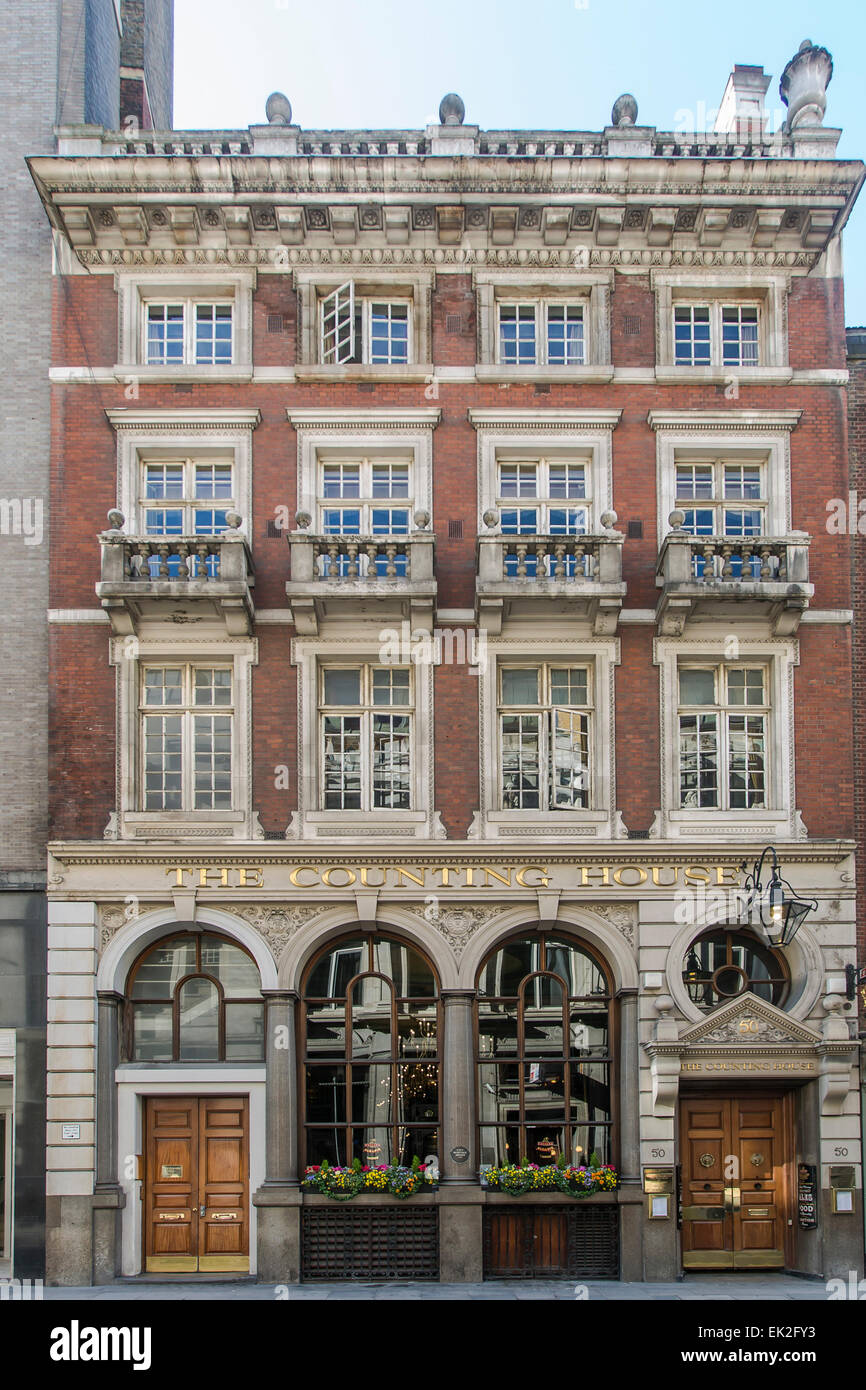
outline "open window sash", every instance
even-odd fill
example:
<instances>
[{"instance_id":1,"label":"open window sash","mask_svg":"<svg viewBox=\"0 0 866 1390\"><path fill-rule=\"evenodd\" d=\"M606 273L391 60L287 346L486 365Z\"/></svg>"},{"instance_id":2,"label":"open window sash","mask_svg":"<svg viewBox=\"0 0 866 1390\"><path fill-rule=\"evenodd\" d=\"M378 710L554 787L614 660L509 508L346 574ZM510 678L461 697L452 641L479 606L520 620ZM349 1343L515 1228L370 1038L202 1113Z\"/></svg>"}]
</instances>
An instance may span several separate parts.
<instances>
[{"instance_id":1,"label":"open window sash","mask_svg":"<svg viewBox=\"0 0 866 1390\"><path fill-rule=\"evenodd\" d=\"M587 807L589 783L588 762L588 717L586 713L565 708L557 708L552 711L551 722L550 781L550 809L570 809Z\"/></svg>"},{"instance_id":2,"label":"open window sash","mask_svg":"<svg viewBox=\"0 0 866 1390\"><path fill-rule=\"evenodd\" d=\"M320 305L320 321L322 352L322 359L325 364L344 364L356 359L354 286L351 282L347 282L322 299Z\"/></svg>"}]
</instances>

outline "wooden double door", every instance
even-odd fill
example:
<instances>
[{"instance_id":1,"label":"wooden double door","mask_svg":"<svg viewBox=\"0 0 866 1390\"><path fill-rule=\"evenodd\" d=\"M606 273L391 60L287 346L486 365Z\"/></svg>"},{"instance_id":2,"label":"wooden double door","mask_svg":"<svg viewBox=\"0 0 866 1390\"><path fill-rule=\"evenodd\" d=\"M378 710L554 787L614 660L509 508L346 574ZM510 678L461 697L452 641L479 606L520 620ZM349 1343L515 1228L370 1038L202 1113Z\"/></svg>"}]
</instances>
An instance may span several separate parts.
<instances>
[{"instance_id":1,"label":"wooden double door","mask_svg":"<svg viewBox=\"0 0 866 1390\"><path fill-rule=\"evenodd\" d=\"M684 1268L715 1269L778 1268L784 1266L793 1166L793 1128L790 1096L750 1092L684 1098L680 1118L682 1249Z\"/></svg>"},{"instance_id":2,"label":"wooden double door","mask_svg":"<svg viewBox=\"0 0 866 1390\"><path fill-rule=\"evenodd\" d=\"M145 1100L144 1244L146 1271L170 1273L221 1272L249 1272L249 1097L209 1097L150 1097Z\"/></svg>"}]
</instances>

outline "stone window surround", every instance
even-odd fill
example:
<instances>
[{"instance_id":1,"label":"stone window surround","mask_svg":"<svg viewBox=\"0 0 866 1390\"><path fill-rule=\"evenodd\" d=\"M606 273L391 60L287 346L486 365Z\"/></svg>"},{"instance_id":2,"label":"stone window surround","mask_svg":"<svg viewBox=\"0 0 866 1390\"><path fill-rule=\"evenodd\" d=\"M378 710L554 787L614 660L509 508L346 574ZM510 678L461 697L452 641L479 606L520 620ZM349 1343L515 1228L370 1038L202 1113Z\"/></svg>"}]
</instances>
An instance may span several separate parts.
<instances>
[{"instance_id":1,"label":"stone window surround","mask_svg":"<svg viewBox=\"0 0 866 1390\"><path fill-rule=\"evenodd\" d=\"M421 379L432 378L432 296L434 273L431 269L408 273L372 263L362 268L353 264L335 270L317 269L305 270L293 269L293 281L298 299L298 330L296 372L297 377L338 377L357 376L388 380ZM408 363L389 365L357 364L327 364L322 362L319 338L319 303L324 294L330 293L348 281L353 281L356 297L367 299L372 297L409 299L411 328Z\"/></svg>"},{"instance_id":2,"label":"stone window surround","mask_svg":"<svg viewBox=\"0 0 866 1390\"><path fill-rule=\"evenodd\" d=\"M575 267L564 270L475 270L472 275L477 297L477 323L478 361L476 373L479 380L519 380L562 381L607 380L612 377L610 334L610 298L614 276L613 270L591 270ZM585 360L583 365L528 365L501 364L498 359L498 327L497 300L540 300L544 298L571 299L585 303Z\"/></svg>"},{"instance_id":3,"label":"stone window surround","mask_svg":"<svg viewBox=\"0 0 866 1390\"><path fill-rule=\"evenodd\" d=\"M791 378L788 356L787 302L790 285L788 276L735 268L727 272L716 273L651 270L650 285L654 292L656 316L656 379L668 377L679 382L691 379L699 380L786 381ZM759 304L759 366L751 367L713 362L709 365L676 365L674 355L673 310L676 303L703 303L728 299Z\"/></svg>"},{"instance_id":4,"label":"stone window surround","mask_svg":"<svg viewBox=\"0 0 866 1390\"><path fill-rule=\"evenodd\" d=\"M119 361L113 371L123 380L164 381L182 381L193 380L206 382L247 381L252 378L252 300L256 282L256 270L243 271L233 268L228 272L213 266L199 266L179 270L158 268L146 273L119 272L114 276L118 300L118 343ZM233 356L231 364L147 364L144 359L145 302L162 297L168 302L173 298L232 299Z\"/></svg>"},{"instance_id":5,"label":"stone window surround","mask_svg":"<svg viewBox=\"0 0 866 1390\"><path fill-rule=\"evenodd\" d=\"M701 455L708 461L723 458L733 463L760 461L765 467L766 523L768 536L783 536L791 534L790 435L802 415L799 410L771 411L654 411L648 413L648 422L656 434L657 464L657 538L659 547L670 530L669 516L675 506L676 462Z\"/></svg>"},{"instance_id":6,"label":"stone window surround","mask_svg":"<svg viewBox=\"0 0 866 1390\"><path fill-rule=\"evenodd\" d=\"M331 810L321 809L319 727L319 667L324 663L346 665L382 662L380 656L383 640L377 628L369 626L355 635L324 638L293 638L291 649L291 663L298 667L298 810L294 812L285 837L291 839L337 838L350 844L369 845L369 837L435 839L446 838L434 802L433 691L434 662L413 664L412 672L414 682L412 750L412 810L377 809L373 811Z\"/></svg>"},{"instance_id":7,"label":"stone window surround","mask_svg":"<svg viewBox=\"0 0 866 1390\"><path fill-rule=\"evenodd\" d=\"M745 638L738 634L735 656L730 650L730 633L721 635L654 639L653 660L660 670L660 772L661 806L654 819L649 837L666 839L743 838L745 844L805 838L807 833L796 805L795 791L793 673L799 662L799 644L794 638ZM769 807L736 810L679 807L678 713L679 709L678 672L679 664L720 666L727 661L734 665L764 665L767 671L769 703L767 750Z\"/></svg>"},{"instance_id":8,"label":"stone window surround","mask_svg":"<svg viewBox=\"0 0 866 1390\"><path fill-rule=\"evenodd\" d=\"M496 508L498 492L498 465L500 456L516 457L517 453L529 461L534 457L582 458L587 462L592 523L591 530L597 534L601 529L600 516L612 507L613 485L612 434L622 414L621 410L491 410L469 408L469 418L477 432L478 520L479 533L486 530L483 521L485 511Z\"/></svg>"},{"instance_id":9,"label":"stone window surround","mask_svg":"<svg viewBox=\"0 0 866 1390\"><path fill-rule=\"evenodd\" d=\"M120 637L111 640L110 664L116 667L117 738L117 810L111 815L104 837L111 839L169 838L174 839L258 839L262 835L252 803L251 667L258 661L257 640L250 638L226 638L220 635ZM144 811L140 809L140 757L141 745L140 684L143 665L173 664L233 665L232 810Z\"/></svg>"},{"instance_id":10,"label":"stone window surround","mask_svg":"<svg viewBox=\"0 0 866 1390\"><path fill-rule=\"evenodd\" d=\"M602 840L624 838L626 833L616 806L615 717L615 668L620 662L619 638L555 638L535 636L522 639L491 637L488 642L486 658L479 671L479 809L475 814L467 837L474 839L505 839L514 836L538 842L560 836ZM530 665L544 662L588 666L592 669L590 808L567 811L503 810L500 804L500 770L498 678L500 665Z\"/></svg>"},{"instance_id":11,"label":"stone window surround","mask_svg":"<svg viewBox=\"0 0 866 1390\"><path fill-rule=\"evenodd\" d=\"M320 459L326 455L334 459L352 457L412 457L411 488L415 509L427 511L431 516L430 529L432 529L433 463L432 432L442 415L438 408L331 410L320 408L293 409L287 409L287 418L297 431L297 510L307 512L315 520L318 513L318 467Z\"/></svg>"},{"instance_id":12,"label":"stone window surround","mask_svg":"<svg viewBox=\"0 0 866 1390\"><path fill-rule=\"evenodd\" d=\"M141 485L140 473L142 462L172 457L204 458L231 455L234 469L234 496L242 521L240 532L251 542L252 488L252 433L261 419L258 407L241 409L215 408L146 410L128 409L110 409L105 412L117 435L117 506L124 515L128 534L140 534L139 502Z\"/></svg>"}]
</instances>

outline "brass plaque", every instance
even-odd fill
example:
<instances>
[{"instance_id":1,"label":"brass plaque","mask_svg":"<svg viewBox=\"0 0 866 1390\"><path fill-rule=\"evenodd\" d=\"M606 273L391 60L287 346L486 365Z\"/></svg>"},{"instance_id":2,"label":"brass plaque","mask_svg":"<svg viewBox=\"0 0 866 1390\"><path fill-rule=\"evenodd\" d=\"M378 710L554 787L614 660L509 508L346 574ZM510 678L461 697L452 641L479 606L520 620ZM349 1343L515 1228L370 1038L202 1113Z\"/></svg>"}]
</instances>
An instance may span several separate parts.
<instances>
[{"instance_id":1,"label":"brass plaque","mask_svg":"<svg viewBox=\"0 0 866 1390\"><path fill-rule=\"evenodd\" d=\"M173 1180L176 1179L182 1179L183 1175L182 1165L167 1165L163 1164L161 1168L161 1178Z\"/></svg>"},{"instance_id":2,"label":"brass plaque","mask_svg":"<svg viewBox=\"0 0 866 1390\"><path fill-rule=\"evenodd\" d=\"M672 1193L674 1176L672 1167L643 1167L644 1191L648 1193Z\"/></svg>"},{"instance_id":3,"label":"brass plaque","mask_svg":"<svg viewBox=\"0 0 866 1390\"><path fill-rule=\"evenodd\" d=\"M830 1175L829 1179L831 1188L840 1188L853 1189L855 1186L855 1171L853 1166L832 1166L830 1169Z\"/></svg>"}]
</instances>

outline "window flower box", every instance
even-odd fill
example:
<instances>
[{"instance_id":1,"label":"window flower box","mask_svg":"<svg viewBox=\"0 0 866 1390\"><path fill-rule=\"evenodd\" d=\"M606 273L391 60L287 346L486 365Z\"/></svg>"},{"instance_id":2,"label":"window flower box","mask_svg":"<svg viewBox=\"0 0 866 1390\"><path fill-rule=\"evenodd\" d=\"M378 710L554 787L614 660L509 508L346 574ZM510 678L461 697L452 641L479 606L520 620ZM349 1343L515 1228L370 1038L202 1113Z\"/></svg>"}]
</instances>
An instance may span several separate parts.
<instances>
[{"instance_id":1,"label":"window flower box","mask_svg":"<svg viewBox=\"0 0 866 1390\"><path fill-rule=\"evenodd\" d=\"M482 1188L518 1197L528 1192L557 1191L574 1198L588 1197L597 1193L615 1191L618 1186L618 1174L611 1165L575 1166L554 1164L542 1166L533 1164L491 1166L482 1173Z\"/></svg>"},{"instance_id":2,"label":"window flower box","mask_svg":"<svg viewBox=\"0 0 866 1390\"><path fill-rule=\"evenodd\" d=\"M382 1193L405 1199L420 1192L436 1190L438 1173L429 1165L421 1164L415 1158L411 1165L402 1165L393 1161L386 1165L371 1166L363 1165L357 1160L349 1167L330 1166L326 1161L320 1166L311 1166L306 1169L302 1185L304 1190L321 1194L335 1200L347 1201L364 1192Z\"/></svg>"}]
</instances>

